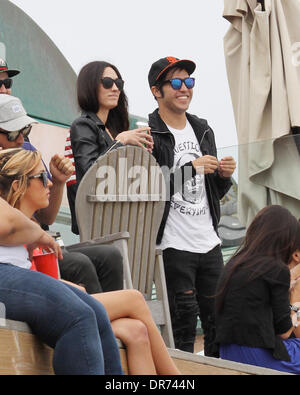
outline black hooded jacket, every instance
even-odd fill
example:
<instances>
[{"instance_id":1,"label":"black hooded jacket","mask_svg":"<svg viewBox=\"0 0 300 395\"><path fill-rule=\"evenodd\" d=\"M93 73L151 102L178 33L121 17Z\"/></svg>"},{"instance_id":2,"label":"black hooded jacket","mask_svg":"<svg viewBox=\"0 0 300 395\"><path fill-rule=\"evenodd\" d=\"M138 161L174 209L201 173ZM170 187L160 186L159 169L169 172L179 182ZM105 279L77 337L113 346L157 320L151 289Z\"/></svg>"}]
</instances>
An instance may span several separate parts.
<instances>
[{"instance_id":1,"label":"black hooded jacket","mask_svg":"<svg viewBox=\"0 0 300 395\"><path fill-rule=\"evenodd\" d=\"M165 173L164 168L172 169L174 164L174 152L175 140L172 134L168 129L166 124L162 120L157 109L151 114L149 114L149 124L154 142L153 156L161 167L165 176L166 185L169 190L170 197L174 195L177 191L174 179L179 179L174 175L178 172L182 172L182 180L184 180L184 168L191 167L191 173L193 177L196 173L191 161L180 168L175 170L175 173ZM217 232L217 229L220 218L220 201L230 188L232 183L230 178L222 178L216 170L214 173L205 175L205 182L209 205L215 231ZM203 155L209 155L217 157L217 152L215 142L214 134L212 130L205 119L201 119L194 115L186 113L187 118L193 129L200 146L201 151ZM170 209L170 199L166 203L165 209L157 238L157 243L160 244Z\"/></svg>"}]
</instances>

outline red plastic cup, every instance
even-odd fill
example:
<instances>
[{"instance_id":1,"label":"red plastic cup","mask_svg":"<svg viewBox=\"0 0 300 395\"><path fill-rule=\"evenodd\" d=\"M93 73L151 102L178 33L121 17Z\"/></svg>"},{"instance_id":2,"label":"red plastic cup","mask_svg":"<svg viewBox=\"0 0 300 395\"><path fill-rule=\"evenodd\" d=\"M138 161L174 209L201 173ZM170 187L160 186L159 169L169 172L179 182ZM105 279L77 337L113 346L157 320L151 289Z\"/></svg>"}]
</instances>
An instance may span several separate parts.
<instances>
[{"instance_id":1,"label":"red plastic cup","mask_svg":"<svg viewBox=\"0 0 300 395\"><path fill-rule=\"evenodd\" d=\"M58 264L57 259L54 253L50 252L51 253L47 253L36 255L35 254L32 258L37 270L38 271L48 275L56 279L59 279Z\"/></svg>"}]
</instances>

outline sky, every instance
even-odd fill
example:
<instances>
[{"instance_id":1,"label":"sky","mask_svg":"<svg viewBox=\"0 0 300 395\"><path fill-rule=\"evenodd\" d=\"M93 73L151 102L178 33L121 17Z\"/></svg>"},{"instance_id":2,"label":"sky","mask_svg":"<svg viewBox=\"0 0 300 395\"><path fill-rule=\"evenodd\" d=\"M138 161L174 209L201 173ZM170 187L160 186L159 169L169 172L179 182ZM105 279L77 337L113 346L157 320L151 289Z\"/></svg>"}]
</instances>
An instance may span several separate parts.
<instances>
[{"instance_id":1,"label":"sky","mask_svg":"<svg viewBox=\"0 0 300 395\"><path fill-rule=\"evenodd\" d=\"M106 60L116 65L125 81L125 90L129 100L129 110L131 114L145 117L157 107L148 86L147 75L152 63L162 57L171 56L193 60L198 65L193 75L196 79L193 99L188 111L208 120L215 133L217 147L229 147L237 144L236 130L226 72L223 44L223 39L229 27L229 23L222 17L223 9L223 0L87 0L83 2L67 0L13 0L11 1L29 15L51 39L62 53L77 74L86 63L95 60Z\"/></svg>"}]
</instances>

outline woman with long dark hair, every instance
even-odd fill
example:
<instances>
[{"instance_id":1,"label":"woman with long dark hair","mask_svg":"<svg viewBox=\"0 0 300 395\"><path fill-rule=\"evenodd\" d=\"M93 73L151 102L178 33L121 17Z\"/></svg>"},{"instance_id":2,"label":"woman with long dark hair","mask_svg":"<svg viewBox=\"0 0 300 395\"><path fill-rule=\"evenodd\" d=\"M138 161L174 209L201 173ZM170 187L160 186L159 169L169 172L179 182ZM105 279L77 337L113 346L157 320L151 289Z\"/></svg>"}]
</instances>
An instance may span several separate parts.
<instances>
[{"instance_id":1,"label":"woman with long dark hair","mask_svg":"<svg viewBox=\"0 0 300 395\"><path fill-rule=\"evenodd\" d=\"M128 144L135 145L145 148L152 152L153 143L149 127L129 130L128 101L124 89L124 82L116 66L104 61L94 61L84 66L79 73L77 83L77 97L79 106L82 111L81 116L74 121L71 127L71 141L76 169L77 182L80 182L81 178L98 157L115 144L124 145Z\"/></svg>"},{"instance_id":2,"label":"woman with long dark hair","mask_svg":"<svg viewBox=\"0 0 300 395\"><path fill-rule=\"evenodd\" d=\"M263 209L258 213L249 227L244 241L241 247L226 265L219 281L216 298L216 322L217 328L216 341L220 346L220 354L221 358L293 373L300 373L300 339L296 339L299 313L296 312L300 306L300 301L294 301L291 309L290 302L290 271L296 263L293 257L294 253L300 250L300 224L294 216L286 209L276 204Z\"/></svg>"},{"instance_id":3,"label":"woman with long dark hair","mask_svg":"<svg viewBox=\"0 0 300 395\"><path fill-rule=\"evenodd\" d=\"M79 234L78 230L75 212L75 203L77 188L84 175L94 162L103 154L107 151L123 145L135 145L152 152L153 144L153 140L150 134L150 128L146 127L129 130L128 100L124 91L124 82L116 66L104 61L95 61L87 64L82 68L78 76L77 83L77 96L78 104L82 112L80 116L72 123L70 131L70 137L76 171L76 184L70 185L67 190L69 203L72 216L72 232Z\"/></svg>"}]
</instances>

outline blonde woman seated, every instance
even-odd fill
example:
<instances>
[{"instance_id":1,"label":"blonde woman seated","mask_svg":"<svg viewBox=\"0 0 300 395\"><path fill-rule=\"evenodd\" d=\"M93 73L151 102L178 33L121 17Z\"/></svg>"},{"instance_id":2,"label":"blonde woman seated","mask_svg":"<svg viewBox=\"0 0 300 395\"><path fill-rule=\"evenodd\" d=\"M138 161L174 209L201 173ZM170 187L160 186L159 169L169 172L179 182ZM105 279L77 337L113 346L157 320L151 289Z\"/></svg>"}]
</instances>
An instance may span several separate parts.
<instances>
[{"instance_id":1,"label":"blonde woman seated","mask_svg":"<svg viewBox=\"0 0 300 395\"><path fill-rule=\"evenodd\" d=\"M180 374L169 355L163 340L152 318L147 305L141 293L135 290L122 290L92 295L105 307L111 323L114 334L126 345L129 373L137 375L144 374L162 374L167 375ZM12 206L17 208L29 218L33 217L34 213L48 205L52 183L47 177L40 153L18 149L0 151L0 195ZM75 291L87 295L76 288ZM26 261L24 267L29 267ZM71 287L68 283L64 286Z\"/></svg>"}]
</instances>

